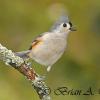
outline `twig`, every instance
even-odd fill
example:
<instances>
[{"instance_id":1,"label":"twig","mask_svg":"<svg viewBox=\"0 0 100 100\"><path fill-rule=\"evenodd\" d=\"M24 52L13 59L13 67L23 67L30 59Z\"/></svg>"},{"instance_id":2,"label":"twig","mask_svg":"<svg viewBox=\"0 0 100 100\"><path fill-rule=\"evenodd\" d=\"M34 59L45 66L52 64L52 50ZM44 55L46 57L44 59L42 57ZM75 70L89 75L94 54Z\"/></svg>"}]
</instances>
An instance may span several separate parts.
<instances>
[{"instance_id":1,"label":"twig","mask_svg":"<svg viewBox=\"0 0 100 100\"><path fill-rule=\"evenodd\" d=\"M25 76L27 77L27 79L31 81L33 87L36 91L39 96L40 99L43 100L50 100L50 95L49 97L50 89L46 86L45 82L43 82L42 78L36 73L35 72L32 68L29 63L25 61L21 58L17 56L10 50L9 50L5 47L0 44L0 60L4 61L6 65L10 65L11 66L17 70Z\"/></svg>"}]
</instances>

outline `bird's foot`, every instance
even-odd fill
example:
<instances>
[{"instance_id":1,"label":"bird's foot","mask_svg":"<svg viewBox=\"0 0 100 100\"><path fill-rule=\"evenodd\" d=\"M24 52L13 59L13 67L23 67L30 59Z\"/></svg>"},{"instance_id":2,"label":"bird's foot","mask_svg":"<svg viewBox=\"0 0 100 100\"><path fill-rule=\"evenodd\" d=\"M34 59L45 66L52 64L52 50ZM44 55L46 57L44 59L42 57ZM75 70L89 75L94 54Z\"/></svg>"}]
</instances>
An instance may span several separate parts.
<instances>
[{"instance_id":1,"label":"bird's foot","mask_svg":"<svg viewBox=\"0 0 100 100\"><path fill-rule=\"evenodd\" d=\"M49 72L50 71L52 66L48 66L47 68L47 72Z\"/></svg>"},{"instance_id":2,"label":"bird's foot","mask_svg":"<svg viewBox=\"0 0 100 100\"><path fill-rule=\"evenodd\" d=\"M44 74L44 76L36 75L36 80L39 81L44 81L46 77Z\"/></svg>"}]
</instances>

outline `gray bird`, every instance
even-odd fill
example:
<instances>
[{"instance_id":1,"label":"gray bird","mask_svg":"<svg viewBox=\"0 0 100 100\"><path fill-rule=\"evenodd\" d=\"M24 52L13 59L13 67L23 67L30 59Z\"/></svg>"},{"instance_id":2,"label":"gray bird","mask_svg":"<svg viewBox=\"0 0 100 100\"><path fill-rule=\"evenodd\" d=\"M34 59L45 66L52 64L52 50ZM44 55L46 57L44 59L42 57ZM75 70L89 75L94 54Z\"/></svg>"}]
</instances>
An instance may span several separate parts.
<instances>
[{"instance_id":1,"label":"gray bird","mask_svg":"<svg viewBox=\"0 0 100 100\"><path fill-rule=\"evenodd\" d=\"M14 53L18 56L22 58L30 58L34 60L38 63L42 65L47 67L47 71L51 71L50 70L53 64L55 64L58 60L63 54L67 46L67 38L70 31L76 31L76 30L73 26L71 22L69 21L68 16L61 16L56 22L53 26L49 32L45 32L41 34L33 40L33 41L29 49L29 50L21 52Z\"/></svg>"}]
</instances>

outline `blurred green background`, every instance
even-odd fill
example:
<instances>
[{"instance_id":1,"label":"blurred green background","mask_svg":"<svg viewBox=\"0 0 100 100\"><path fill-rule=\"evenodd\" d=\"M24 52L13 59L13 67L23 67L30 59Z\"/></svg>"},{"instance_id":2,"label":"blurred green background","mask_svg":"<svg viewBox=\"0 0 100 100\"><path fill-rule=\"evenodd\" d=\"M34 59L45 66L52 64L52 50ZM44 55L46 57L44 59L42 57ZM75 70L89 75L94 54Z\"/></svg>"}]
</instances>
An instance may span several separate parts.
<instances>
[{"instance_id":1,"label":"blurred green background","mask_svg":"<svg viewBox=\"0 0 100 100\"><path fill-rule=\"evenodd\" d=\"M94 91L100 89L100 0L46 0L0 0L0 43L7 47L8 48L14 51L19 51L26 50L28 49L30 44L35 36L43 32L48 31L51 26L59 15L60 12L63 8L69 14L70 18L74 24L77 28L77 32L74 32L70 34L68 41L68 48L63 56L52 68L51 72L47 74L46 82L48 86L52 89L52 93L51 94L52 100L96 100L100 99L100 95L88 96L70 96L66 95L66 96L61 95L57 96L54 94L54 90L58 87L60 87L64 86L69 88L70 89L74 88L75 89L81 89L85 90L89 88L90 86L92 87ZM38 96L34 90L33 92L33 90L30 83L18 72L14 69L5 65L1 60L0 62L0 100L39 100ZM42 74L44 69L43 67L35 62L33 62L35 70L39 73Z\"/></svg>"}]
</instances>

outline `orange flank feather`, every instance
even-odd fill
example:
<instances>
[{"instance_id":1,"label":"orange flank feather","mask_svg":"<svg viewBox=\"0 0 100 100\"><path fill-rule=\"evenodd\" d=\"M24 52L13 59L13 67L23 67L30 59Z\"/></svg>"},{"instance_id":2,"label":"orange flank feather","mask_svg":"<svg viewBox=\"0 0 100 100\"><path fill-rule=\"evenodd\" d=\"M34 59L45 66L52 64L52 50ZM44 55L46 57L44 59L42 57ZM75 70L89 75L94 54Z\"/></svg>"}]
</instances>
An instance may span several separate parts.
<instances>
[{"instance_id":1,"label":"orange flank feather","mask_svg":"<svg viewBox=\"0 0 100 100\"><path fill-rule=\"evenodd\" d=\"M38 37L37 39L32 42L32 44L29 49L30 51L32 48L36 48L36 46L38 46L42 41L41 37Z\"/></svg>"}]
</instances>

